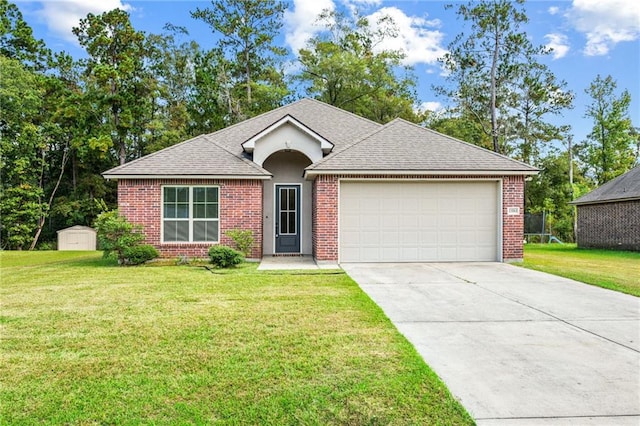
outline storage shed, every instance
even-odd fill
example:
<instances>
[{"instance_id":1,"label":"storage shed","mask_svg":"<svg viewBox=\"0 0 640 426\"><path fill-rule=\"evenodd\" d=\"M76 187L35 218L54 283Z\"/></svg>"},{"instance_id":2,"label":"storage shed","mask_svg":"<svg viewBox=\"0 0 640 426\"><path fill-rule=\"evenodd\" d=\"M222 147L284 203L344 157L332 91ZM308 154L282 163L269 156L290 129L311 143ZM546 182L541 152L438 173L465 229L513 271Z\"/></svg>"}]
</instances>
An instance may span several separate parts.
<instances>
[{"instance_id":1,"label":"storage shed","mask_svg":"<svg viewBox=\"0 0 640 426\"><path fill-rule=\"evenodd\" d=\"M58 238L58 250L68 251L75 250L96 250L96 231L92 228L89 227L76 225L59 231L57 232Z\"/></svg>"}]
</instances>

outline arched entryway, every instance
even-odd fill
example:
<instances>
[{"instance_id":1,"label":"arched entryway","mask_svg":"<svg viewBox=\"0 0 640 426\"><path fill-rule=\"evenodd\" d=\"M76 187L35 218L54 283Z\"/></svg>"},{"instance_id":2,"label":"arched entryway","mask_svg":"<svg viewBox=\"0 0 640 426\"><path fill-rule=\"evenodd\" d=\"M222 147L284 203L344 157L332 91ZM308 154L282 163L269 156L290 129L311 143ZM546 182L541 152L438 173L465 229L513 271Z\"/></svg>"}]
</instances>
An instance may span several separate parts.
<instances>
[{"instance_id":1,"label":"arched entryway","mask_svg":"<svg viewBox=\"0 0 640 426\"><path fill-rule=\"evenodd\" d=\"M311 164L311 160L303 153L292 150L274 152L262 164L263 168L274 174L271 180L265 181L263 195L263 255L284 254L312 254L312 199L311 195L312 183L303 179L304 169Z\"/></svg>"}]
</instances>

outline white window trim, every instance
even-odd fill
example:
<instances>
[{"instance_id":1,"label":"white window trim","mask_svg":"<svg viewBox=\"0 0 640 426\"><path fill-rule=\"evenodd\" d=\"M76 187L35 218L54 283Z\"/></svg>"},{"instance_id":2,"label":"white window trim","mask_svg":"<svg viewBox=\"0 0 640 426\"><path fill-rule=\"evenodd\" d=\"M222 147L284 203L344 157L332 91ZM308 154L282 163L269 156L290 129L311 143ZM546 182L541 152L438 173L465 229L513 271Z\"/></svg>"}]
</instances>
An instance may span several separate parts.
<instances>
[{"instance_id":1,"label":"white window trim","mask_svg":"<svg viewBox=\"0 0 640 426\"><path fill-rule=\"evenodd\" d=\"M178 185L161 185L161 198L160 207L161 211L160 228L160 243L164 245L187 244L218 244L220 241L220 226L221 204L220 185ZM204 220L202 219L193 219L193 209L193 188L216 188L218 195L218 219L203 219L212 222L216 222L218 230L217 234L219 238L215 241L193 241L193 224L194 220ZM189 241L165 241L164 236L164 220L165 222L164 212L165 208L164 203L164 188L185 188L185 187L189 189L189 218L167 218L167 220L175 220L189 222Z\"/></svg>"}]
</instances>

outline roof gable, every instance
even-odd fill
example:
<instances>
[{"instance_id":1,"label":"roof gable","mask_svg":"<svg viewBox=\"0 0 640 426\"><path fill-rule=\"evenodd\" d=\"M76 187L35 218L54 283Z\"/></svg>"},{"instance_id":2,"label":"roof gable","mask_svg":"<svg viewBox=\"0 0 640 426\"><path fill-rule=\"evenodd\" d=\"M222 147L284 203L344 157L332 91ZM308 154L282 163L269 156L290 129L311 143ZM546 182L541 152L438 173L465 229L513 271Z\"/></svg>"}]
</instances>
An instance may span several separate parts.
<instances>
[{"instance_id":1,"label":"roof gable","mask_svg":"<svg viewBox=\"0 0 640 426\"><path fill-rule=\"evenodd\" d=\"M251 152L254 150L256 142L285 125L289 124L296 128L318 142L323 152L326 153L330 152L335 145L311 129L289 114L287 114L282 118L269 126L257 134L241 144L243 148L246 152Z\"/></svg>"},{"instance_id":2,"label":"roof gable","mask_svg":"<svg viewBox=\"0 0 640 426\"><path fill-rule=\"evenodd\" d=\"M284 120L310 132L326 147L332 143L337 149L349 145L356 139L380 127L380 124L330 105L311 99L303 99L206 135L202 135L114 168L102 174L106 178L191 177L207 177L270 178L270 173L251 161L246 155L243 149L243 143L247 142L265 130L278 128L278 123Z\"/></svg>"},{"instance_id":3,"label":"roof gable","mask_svg":"<svg viewBox=\"0 0 640 426\"><path fill-rule=\"evenodd\" d=\"M324 158L306 169L307 177L319 174L342 172L375 173L386 172L432 174L470 173L477 174L535 174L538 170L531 166L485 149L419 126L401 119L396 119L359 140L353 144Z\"/></svg>"},{"instance_id":4,"label":"roof gable","mask_svg":"<svg viewBox=\"0 0 640 426\"><path fill-rule=\"evenodd\" d=\"M592 204L617 201L622 201L640 199L640 164L626 173L604 184L585 195L573 201L572 204L580 205L587 204Z\"/></svg>"}]
</instances>

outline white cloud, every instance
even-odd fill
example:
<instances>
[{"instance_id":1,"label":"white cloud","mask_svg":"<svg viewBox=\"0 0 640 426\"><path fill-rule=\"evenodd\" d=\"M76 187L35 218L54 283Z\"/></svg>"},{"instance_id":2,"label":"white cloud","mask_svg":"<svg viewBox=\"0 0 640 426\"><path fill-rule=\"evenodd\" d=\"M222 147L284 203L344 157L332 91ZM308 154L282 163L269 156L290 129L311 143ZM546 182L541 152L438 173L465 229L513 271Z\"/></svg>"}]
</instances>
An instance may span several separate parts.
<instances>
[{"instance_id":1,"label":"white cloud","mask_svg":"<svg viewBox=\"0 0 640 426\"><path fill-rule=\"evenodd\" d=\"M50 31L61 37L70 41L77 41L76 36L72 34L72 28L79 25L80 19L85 18L88 13L98 14L118 8L125 10L132 10L133 8L120 0L59 0L57 1L41 1L42 9L37 11L37 15L46 25Z\"/></svg>"},{"instance_id":2,"label":"white cloud","mask_svg":"<svg viewBox=\"0 0 640 426\"><path fill-rule=\"evenodd\" d=\"M401 10L395 7L385 7L368 16L370 24L375 28L376 21L384 16L388 16L392 18L397 28L398 36L394 38L388 37L376 48L387 50L401 50L407 55L403 61L405 65L414 65L419 63L432 64L436 64L438 59L443 56L446 52L442 45L444 34L435 29L441 25L440 20L428 20L424 18L413 16L408 16Z\"/></svg>"},{"instance_id":3,"label":"white cloud","mask_svg":"<svg viewBox=\"0 0 640 426\"><path fill-rule=\"evenodd\" d=\"M576 30L585 34L587 41L583 52L588 56L606 55L617 43L627 41L634 41L640 38L640 2L636 0L574 0L571 9L567 12L566 17Z\"/></svg>"},{"instance_id":4,"label":"white cloud","mask_svg":"<svg viewBox=\"0 0 640 426\"><path fill-rule=\"evenodd\" d=\"M407 65L414 65L419 63L436 64L438 59L447 52L442 46L444 34L436 29L442 24L439 20L428 20L422 17L408 16L401 10L395 7L386 7L376 11L367 17L372 28L376 30L376 23L380 18L387 16L391 17L395 24L398 36L394 38L388 37L375 48L379 50L402 50L406 55L403 63ZM286 31L285 42L296 53L305 46L308 40L324 30L322 26L317 24L318 15L325 10L333 11L337 8L333 0L293 0L293 8L286 10L284 18ZM346 6L358 3L362 5L373 6L379 4L381 0L351 0Z\"/></svg>"},{"instance_id":5,"label":"white cloud","mask_svg":"<svg viewBox=\"0 0 640 426\"><path fill-rule=\"evenodd\" d=\"M443 109L443 105L439 102L435 101L430 101L421 103L418 109L418 111L423 112L428 111L437 112L442 110Z\"/></svg>"},{"instance_id":6,"label":"white cloud","mask_svg":"<svg viewBox=\"0 0 640 426\"><path fill-rule=\"evenodd\" d=\"M333 0L293 0L293 10L289 9L285 11L284 18L286 34L285 35L285 42L292 50L296 54L300 49L305 47L306 42L324 29L316 23L318 16L325 10L335 11L335 5Z\"/></svg>"},{"instance_id":7,"label":"white cloud","mask_svg":"<svg viewBox=\"0 0 640 426\"><path fill-rule=\"evenodd\" d=\"M559 11L559 7L553 6L552 6L548 8L548 13L551 15L556 15Z\"/></svg>"},{"instance_id":8,"label":"white cloud","mask_svg":"<svg viewBox=\"0 0 640 426\"><path fill-rule=\"evenodd\" d=\"M567 36L563 34L555 33L551 33L544 36L547 41L546 46L552 49L553 60L563 58L567 54L570 49Z\"/></svg>"},{"instance_id":9,"label":"white cloud","mask_svg":"<svg viewBox=\"0 0 640 426\"><path fill-rule=\"evenodd\" d=\"M382 0L343 0L347 5L360 6L368 7L371 6L378 6L382 4Z\"/></svg>"}]
</instances>

